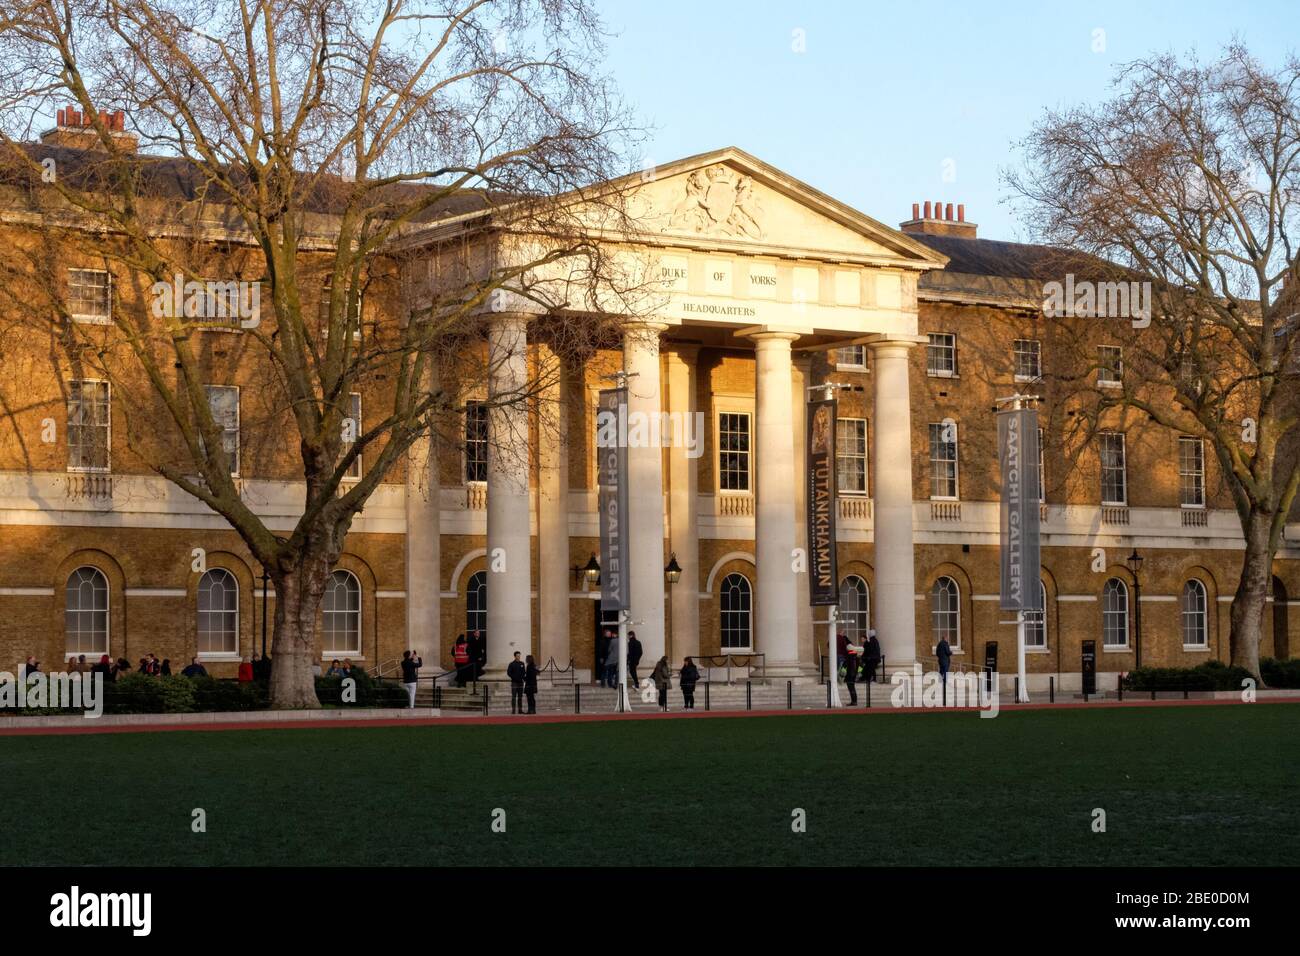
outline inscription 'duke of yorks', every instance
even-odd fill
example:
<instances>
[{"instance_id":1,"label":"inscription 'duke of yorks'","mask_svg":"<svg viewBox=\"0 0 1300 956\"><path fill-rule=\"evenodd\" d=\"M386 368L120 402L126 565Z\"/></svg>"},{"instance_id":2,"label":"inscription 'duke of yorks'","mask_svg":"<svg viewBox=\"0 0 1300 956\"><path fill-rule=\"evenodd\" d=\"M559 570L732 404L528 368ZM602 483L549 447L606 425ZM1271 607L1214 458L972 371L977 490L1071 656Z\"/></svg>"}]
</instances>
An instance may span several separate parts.
<instances>
[{"instance_id":1,"label":"inscription 'duke of yorks'","mask_svg":"<svg viewBox=\"0 0 1300 956\"><path fill-rule=\"evenodd\" d=\"M686 180L686 195L673 211L669 223L670 229L685 229L702 234L751 239L762 239L763 231L758 222L762 211L753 192L751 177L739 173L727 166L719 164L690 173Z\"/></svg>"}]
</instances>

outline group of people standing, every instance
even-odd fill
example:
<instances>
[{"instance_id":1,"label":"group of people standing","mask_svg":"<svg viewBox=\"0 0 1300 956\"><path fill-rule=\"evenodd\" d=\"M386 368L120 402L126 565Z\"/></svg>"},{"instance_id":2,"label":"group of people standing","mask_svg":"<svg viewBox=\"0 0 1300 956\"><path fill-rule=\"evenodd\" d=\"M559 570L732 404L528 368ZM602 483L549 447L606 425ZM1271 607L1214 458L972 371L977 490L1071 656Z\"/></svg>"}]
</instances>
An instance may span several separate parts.
<instances>
[{"instance_id":1,"label":"group of people standing","mask_svg":"<svg viewBox=\"0 0 1300 956\"><path fill-rule=\"evenodd\" d=\"M856 685L859 678L868 683L874 682L881 658L881 648L874 629L868 630L868 639L861 645L854 645L849 641L846 633L840 632L837 637L837 646L838 660L845 668L845 681L850 697L850 706L854 706L858 703Z\"/></svg>"},{"instance_id":2,"label":"group of people standing","mask_svg":"<svg viewBox=\"0 0 1300 956\"><path fill-rule=\"evenodd\" d=\"M486 665L486 637L479 631L470 631L468 637L463 633L458 635L452 649L453 662L456 670L456 687L464 687L468 681L476 681L481 677Z\"/></svg>"}]
</instances>

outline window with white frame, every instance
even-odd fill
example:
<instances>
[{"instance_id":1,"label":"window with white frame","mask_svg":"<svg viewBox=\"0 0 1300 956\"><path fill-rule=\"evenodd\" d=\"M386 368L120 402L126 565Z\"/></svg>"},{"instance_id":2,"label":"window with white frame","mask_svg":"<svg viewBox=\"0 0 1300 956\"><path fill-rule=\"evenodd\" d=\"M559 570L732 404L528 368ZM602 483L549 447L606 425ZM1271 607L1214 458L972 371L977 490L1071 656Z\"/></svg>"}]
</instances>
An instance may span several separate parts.
<instances>
[{"instance_id":1,"label":"window with white frame","mask_svg":"<svg viewBox=\"0 0 1300 956\"><path fill-rule=\"evenodd\" d=\"M91 324L111 324L111 274L104 270L68 269L68 311L74 321Z\"/></svg>"},{"instance_id":2,"label":"window with white frame","mask_svg":"<svg viewBox=\"0 0 1300 956\"><path fill-rule=\"evenodd\" d=\"M1185 647L1208 647L1208 611L1207 592L1203 583L1196 579L1190 579L1185 584L1182 592L1181 609L1183 643Z\"/></svg>"},{"instance_id":3,"label":"window with white frame","mask_svg":"<svg viewBox=\"0 0 1300 956\"><path fill-rule=\"evenodd\" d=\"M354 392L349 394L349 412L351 441L345 441L342 450L343 455L351 450L362 431L362 421L361 394ZM349 466L344 476L344 480L358 480L363 476L362 455L359 453Z\"/></svg>"},{"instance_id":4,"label":"window with white frame","mask_svg":"<svg viewBox=\"0 0 1300 956\"><path fill-rule=\"evenodd\" d=\"M110 468L111 426L111 395L109 382L88 380L73 380L68 383L68 472L108 472Z\"/></svg>"},{"instance_id":5,"label":"window with white frame","mask_svg":"<svg viewBox=\"0 0 1300 956\"><path fill-rule=\"evenodd\" d=\"M239 598L237 581L232 573L223 568L210 568L200 579L197 597L197 649L199 655L233 655L239 652Z\"/></svg>"},{"instance_id":6,"label":"window with white frame","mask_svg":"<svg viewBox=\"0 0 1300 956\"><path fill-rule=\"evenodd\" d=\"M222 431L222 444L228 460L231 475L237 477L240 473L240 423L239 390L238 386L227 386L209 385L205 386L211 413L215 424Z\"/></svg>"},{"instance_id":7,"label":"window with white frame","mask_svg":"<svg viewBox=\"0 0 1300 956\"><path fill-rule=\"evenodd\" d=\"M1044 582L1040 581L1040 611L1026 611L1025 644L1026 648L1047 648L1047 627L1046 623L1047 595Z\"/></svg>"},{"instance_id":8,"label":"window with white frame","mask_svg":"<svg viewBox=\"0 0 1300 956\"><path fill-rule=\"evenodd\" d=\"M359 655L361 651L361 589L357 578L348 571L339 569L333 572L326 587L322 602L322 647L325 654L346 654Z\"/></svg>"},{"instance_id":9,"label":"window with white frame","mask_svg":"<svg viewBox=\"0 0 1300 956\"><path fill-rule=\"evenodd\" d=\"M835 350L835 361L837 369L858 370L865 370L867 366L867 348L864 344L839 348Z\"/></svg>"},{"instance_id":10,"label":"window with white frame","mask_svg":"<svg viewBox=\"0 0 1300 956\"><path fill-rule=\"evenodd\" d=\"M1013 359L1015 379L1018 382L1032 382L1041 378L1041 343L1035 340L1018 339L1013 342Z\"/></svg>"},{"instance_id":11,"label":"window with white frame","mask_svg":"<svg viewBox=\"0 0 1300 956\"><path fill-rule=\"evenodd\" d=\"M1204 445L1201 439L1182 435L1179 439L1179 467L1180 501L1183 508L1203 508L1205 504L1205 472Z\"/></svg>"},{"instance_id":12,"label":"window with white frame","mask_svg":"<svg viewBox=\"0 0 1300 956\"><path fill-rule=\"evenodd\" d=\"M1098 347L1098 366L1097 381L1100 386L1115 387L1122 385L1123 375L1123 362L1122 347L1104 345Z\"/></svg>"},{"instance_id":13,"label":"window with white frame","mask_svg":"<svg viewBox=\"0 0 1300 956\"><path fill-rule=\"evenodd\" d=\"M1107 432L1099 434L1099 447L1101 470L1101 504L1109 506L1126 506L1127 500L1125 437L1122 433Z\"/></svg>"},{"instance_id":14,"label":"window with white frame","mask_svg":"<svg viewBox=\"0 0 1300 956\"><path fill-rule=\"evenodd\" d=\"M851 643L860 644L867 639L870 622L870 605L869 588L864 579L856 575L849 575L841 582L838 618L839 628L847 637Z\"/></svg>"},{"instance_id":15,"label":"window with white frame","mask_svg":"<svg viewBox=\"0 0 1300 956\"><path fill-rule=\"evenodd\" d=\"M950 577L945 576L937 579L931 589L932 641L937 646L941 639L945 639L954 650L960 648L960 590L956 581Z\"/></svg>"},{"instance_id":16,"label":"window with white frame","mask_svg":"<svg viewBox=\"0 0 1300 956\"><path fill-rule=\"evenodd\" d=\"M837 491L841 494L866 494L868 490L867 479L867 424L865 419L853 418L838 418L836 424Z\"/></svg>"},{"instance_id":17,"label":"window with white frame","mask_svg":"<svg viewBox=\"0 0 1300 956\"><path fill-rule=\"evenodd\" d=\"M956 344L956 335L951 333L929 333L926 355L927 359L927 374L936 377L954 377L957 373Z\"/></svg>"},{"instance_id":18,"label":"window with white frame","mask_svg":"<svg viewBox=\"0 0 1300 956\"><path fill-rule=\"evenodd\" d=\"M466 634L476 632L486 635L487 611L487 571L478 571L470 577L466 589Z\"/></svg>"},{"instance_id":19,"label":"window with white frame","mask_svg":"<svg viewBox=\"0 0 1300 956\"><path fill-rule=\"evenodd\" d=\"M741 412L722 412L718 414L719 478L719 490L745 492L750 491L751 457L750 426L750 414Z\"/></svg>"},{"instance_id":20,"label":"window with white frame","mask_svg":"<svg viewBox=\"0 0 1300 956\"><path fill-rule=\"evenodd\" d=\"M480 401L471 401L466 403L464 444L465 448L465 482L485 482L487 478L488 433L488 416L489 410L486 404Z\"/></svg>"},{"instance_id":21,"label":"window with white frame","mask_svg":"<svg viewBox=\"0 0 1300 956\"><path fill-rule=\"evenodd\" d=\"M65 654L107 654L109 647L109 595L107 578L100 570L88 566L75 569L67 580L65 592Z\"/></svg>"},{"instance_id":22,"label":"window with white frame","mask_svg":"<svg viewBox=\"0 0 1300 956\"><path fill-rule=\"evenodd\" d=\"M1107 580L1103 588L1102 605L1103 645L1107 648L1126 648L1128 644L1129 625L1128 621L1129 611L1128 592L1126 584L1117 578L1112 578Z\"/></svg>"},{"instance_id":23,"label":"window with white frame","mask_svg":"<svg viewBox=\"0 0 1300 956\"><path fill-rule=\"evenodd\" d=\"M722 580L720 599L720 645L723 650L749 650L752 645L752 588L748 579L741 573L731 573Z\"/></svg>"},{"instance_id":24,"label":"window with white frame","mask_svg":"<svg viewBox=\"0 0 1300 956\"><path fill-rule=\"evenodd\" d=\"M958 443L956 422L929 423L931 499L958 499Z\"/></svg>"}]
</instances>

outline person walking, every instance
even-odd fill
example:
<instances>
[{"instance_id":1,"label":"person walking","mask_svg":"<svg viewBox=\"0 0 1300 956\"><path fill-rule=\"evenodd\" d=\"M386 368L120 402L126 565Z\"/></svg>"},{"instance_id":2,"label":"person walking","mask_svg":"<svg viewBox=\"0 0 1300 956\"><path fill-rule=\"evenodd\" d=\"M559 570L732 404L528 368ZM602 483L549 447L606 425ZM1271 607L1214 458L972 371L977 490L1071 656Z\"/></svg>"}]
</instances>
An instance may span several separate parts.
<instances>
[{"instance_id":1,"label":"person walking","mask_svg":"<svg viewBox=\"0 0 1300 956\"><path fill-rule=\"evenodd\" d=\"M684 660L680 673L680 688L683 695L684 710L694 710L694 691L699 678L699 672L692 658L688 656Z\"/></svg>"},{"instance_id":2,"label":"person walking","mask_svg":"<svg viewBox=\"0 0 1300 956\"><path fill-rule=\"evenodd\" d=\"M507 668L507 674L511 683L511 714L519 714L523 712L523 706L524 684L527 672L524 664L521 660L521 652L514 652L513 659Z\"/></svg>"},{"instance_id":3,"label":"person walking","mask_svg":"<svg viewBox=\"0 0 1300 956\"><path fill-rule=\"evenodd\" d=\"M671 670L668 660L665 656L660 658L652 673L652 677L658 692L658 702L661 710L668 711L667 695L671 687Z\"/></svg>"},{"instance_id":4,"label":"person walking","mask_svg":"<svg viewBox=\"0 0 1300 956\"><path fill-rule=\"evenodd\" d=\"M876 682L877 671L881 658L881 647L874 629L870 629L868 633L869 637L866 646L865 660L866 680L872 683Z\"/></svg>"},{"instance_id":5,"label":"person walking","mask_svg":"<svg viewBox=\"0 0 1300 956\"><path fill-rule=\"evenodd\" d=\"M608 628L604 628L596 640L594 662L594 676L596 683L602 686L606 685L606 661L609 650L609 646L613 637L613 632Z\"/></svg>"},{"instance_id":6,"label":"person walking","mask_svg":"<svg viewBox=\"0 0 1300 956\"><path fill-rule=\"evenodd\" d=\"M856 706L858 702L856 688L856 680L858 665L858 658L855 646L850 643L845 633L841 632L838 636L837 643L838 651L843 660L846 674L845 679L846 685L850 698L849 706Z\"/></svg>"},{"instance_id":7,"label":"person walking","mask_svg":"<svg viewBox=\"0 0 1300 956\"><path fill-rule=\"evenodd\" d=\"M640 685L637 673L637 668L643 653L642 645L637 638L634 631L628 631L627 668L631 686L634 690Z\"/></svg>"},{"instance_id":8,"label":"person walking","mask_svg":"<svg viewBox=\"0 0 1300 956\"><path fill-rule=\"evenodd\" d=\"M943 687L946 696L946 691L947 675L949 670L952 653L951 648L945 636L941 636L935 651L939 669L941 684Z\"/></svg>"},{"instance_id":9,"label":"person walking","mask_svg":"<svg viewBox=\"0 0 1300 956\"><path fill-rule=\"evenodd\" d=\"M453 648L453 659L456 670L456 686L461 688L465 687L468 676L471 658L469 646L464 633L458 635Z\"/></svg>"},{"instance_id":10,"label":"person walking","mask_svg":"<svg viewBox=\"0 0 1300 956\"><path fill-rule=\"evenodd\" d=\"M611 688L617 688L619 676L619 659L620 639L616 636L610 640L605 662L606 685Z\"/></svg>"},{"instance_id":11,"label":"person walking","mask_svg":"<svg viewBox=\"0 0 1300 956\"><path fill-rule=\"evenodd\" d=\"M539 672L533 655L526 655L524 689L527 699L527 714L536 714L536 703L537 683Z\"/></svg>"},{"instance_id":12,"label":"person walking","mask_svg":"<svg viewBox=\"0 0 1300 956\"><path fill-rule=\"evenodd\" d=\"M410 650L406 650L403 655L403 659L401 663L402 681L408 695L408 709L414 709L418 684L418 670L422 665L422 658Z\"/></svg>"}]
</instances>

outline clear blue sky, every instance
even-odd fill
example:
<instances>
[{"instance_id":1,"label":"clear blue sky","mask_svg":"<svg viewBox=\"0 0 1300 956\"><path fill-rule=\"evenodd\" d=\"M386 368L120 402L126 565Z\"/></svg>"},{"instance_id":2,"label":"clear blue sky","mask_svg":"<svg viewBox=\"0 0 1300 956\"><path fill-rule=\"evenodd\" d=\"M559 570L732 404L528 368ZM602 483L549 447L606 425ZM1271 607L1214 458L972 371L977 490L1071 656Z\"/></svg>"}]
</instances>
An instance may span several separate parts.
<instances>
[{"instance_id":1,"label":"clear blue sky","mask_svg":"<svg viewBox=\"0 0 1300 956\"><path fill-rule=\"evenodd\" d=\"M665 162L729 144L739 147L889 225L906 220L913 201L963 202L983 238L1028 239L1006 202L998 171L1013 161L1012 147L1045 108L1104 99L1117 65L1155 52L1194 50L1206 59L1235 37L1271 66L1300 48L1300 1L1269 2L960 2L893 0L598 0L612 32L607 63L628 102L653 129L646 163ZM795 30L804 30L805 52L794 52ZM1104 30L1104 51L1094 53L1094 30ZM945 167L956 176L945 182Z\"/></svg>"}]
</instances>

